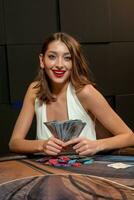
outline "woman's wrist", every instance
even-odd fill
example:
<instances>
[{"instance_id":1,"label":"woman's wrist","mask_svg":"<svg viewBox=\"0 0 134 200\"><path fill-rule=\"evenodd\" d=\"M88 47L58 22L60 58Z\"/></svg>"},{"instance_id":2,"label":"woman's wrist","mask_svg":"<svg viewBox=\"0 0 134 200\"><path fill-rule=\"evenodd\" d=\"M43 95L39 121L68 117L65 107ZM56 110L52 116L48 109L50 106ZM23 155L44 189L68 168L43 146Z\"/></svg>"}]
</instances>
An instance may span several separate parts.
<instances>
[{"instance_id":1,"label":"woman's wrist","mask_svg":"<svg viewBox=\"0 0 134 200\"><path fill-rule=\"evenodd\" d=\"M105 139L98 139L97 141L98 143L97 148L98 146L97 152L105 151L107 149L106 144L106 143Z\"/></svg>"},{"instance_id":2,"label":"woman's wrist","mask_svg":"<svg viewBox=\"0 0 134 200\"><path fill-rule=\"evenodd\" d=\"M38 140L37 151L38 152L44 152L44 147L45 143L44 145L45 141L43 140Z\"/></svg>"}]
</instances>

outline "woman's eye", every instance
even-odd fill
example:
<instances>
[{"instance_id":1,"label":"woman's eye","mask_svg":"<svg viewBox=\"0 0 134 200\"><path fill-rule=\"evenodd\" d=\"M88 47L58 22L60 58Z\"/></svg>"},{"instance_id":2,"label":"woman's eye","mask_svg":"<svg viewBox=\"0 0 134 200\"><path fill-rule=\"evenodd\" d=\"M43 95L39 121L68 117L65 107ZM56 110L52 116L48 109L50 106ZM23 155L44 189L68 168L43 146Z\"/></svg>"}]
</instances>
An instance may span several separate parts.
<instances>
[{"instance_id":1,"label":"woman's eye","mask_svg":"<svg viewBox=\"0 0 134 200\"><path fill-rule=\"evenodd\" d=\"M55 60L55 55L48 55L49 59L53 60L54 58Z\"/></svg>"},{"instance_id":2,"label":"woman's eye","mask_svg":"<svg viewBox=\"0 0 134 200\"><path fill-rule=\"evenodd\" d=\"M67 61L70 61L71 60L71 56L67 56L63 58Z\"/></svg>"}]
</instances>

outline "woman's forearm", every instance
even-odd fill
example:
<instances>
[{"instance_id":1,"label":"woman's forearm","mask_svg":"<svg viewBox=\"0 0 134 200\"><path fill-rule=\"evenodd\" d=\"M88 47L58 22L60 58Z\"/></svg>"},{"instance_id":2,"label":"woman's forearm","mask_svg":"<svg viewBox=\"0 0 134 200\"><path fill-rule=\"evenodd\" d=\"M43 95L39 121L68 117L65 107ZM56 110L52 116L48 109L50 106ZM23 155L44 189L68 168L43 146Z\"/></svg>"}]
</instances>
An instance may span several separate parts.
<instances>
[{"instance_id":1,"label":"woman's forearm","mask_svg":"<svg viewBox=\"0 0 134 200\"><path fill-rule=\"evenodd\" d=\"M117 135L109 138L101 139L100 142L101 144L100 145L102 150L106 150L117 149L126 147L130 146L134 146L134 133L132 132L133 133L123 134Z\"/></svg>"},{"instance_id":2,"label":"woman's forearm","mask_svg":"<svg viewBox=\"0 0 134 200\"><path fill-rule=\"evenodd\" d=\"M9 145L9 149L13 152L20 153L30 153L43 152L43 146L45 141L43 140L32 140L22 139L18 138L20 139L15 139L11 141L10 141Z\"/></svg>"}]
</instances>

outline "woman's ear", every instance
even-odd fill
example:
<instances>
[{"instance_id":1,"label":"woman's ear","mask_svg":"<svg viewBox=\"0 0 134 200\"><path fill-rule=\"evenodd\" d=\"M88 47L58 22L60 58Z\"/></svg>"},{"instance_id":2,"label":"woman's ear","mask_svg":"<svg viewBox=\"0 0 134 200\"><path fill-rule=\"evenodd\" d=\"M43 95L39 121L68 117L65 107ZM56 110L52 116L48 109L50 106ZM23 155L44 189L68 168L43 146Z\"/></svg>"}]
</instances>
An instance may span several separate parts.
<instances>
[{"instance_id":1,"label":"woman's ear","mask_svg":"<svg viewBox=\"0 0 134 200\"><path fill-rule=\"evenodd\" d=\"M43 58L43 54L39 54L40 67L43 69L44 67Z\"/></svg>"}]
</instances>

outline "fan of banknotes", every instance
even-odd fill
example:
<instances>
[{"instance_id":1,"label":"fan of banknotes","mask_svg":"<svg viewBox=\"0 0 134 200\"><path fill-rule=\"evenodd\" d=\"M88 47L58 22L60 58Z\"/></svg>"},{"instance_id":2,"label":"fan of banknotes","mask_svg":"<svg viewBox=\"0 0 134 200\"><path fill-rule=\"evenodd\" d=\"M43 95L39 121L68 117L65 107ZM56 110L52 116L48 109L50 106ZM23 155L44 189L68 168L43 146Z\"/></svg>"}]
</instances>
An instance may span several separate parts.
<instances>
[{"instance_id":1,"label":"fan of banknotes","mask_svg":"<svg viewBox=\"0 0 134 200\"><path fill-rule=\"evenodd\" d=\"M81 121L81 120L76 119L76 120L59 121L55 121L45 122L44 123L53 135L54 137L58 138L63 141L65 142L71 139L79 136L84 127L85 127L86 123Z\"/></svg>"}]
</instances>

